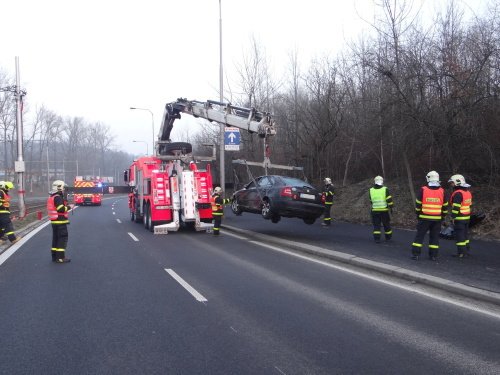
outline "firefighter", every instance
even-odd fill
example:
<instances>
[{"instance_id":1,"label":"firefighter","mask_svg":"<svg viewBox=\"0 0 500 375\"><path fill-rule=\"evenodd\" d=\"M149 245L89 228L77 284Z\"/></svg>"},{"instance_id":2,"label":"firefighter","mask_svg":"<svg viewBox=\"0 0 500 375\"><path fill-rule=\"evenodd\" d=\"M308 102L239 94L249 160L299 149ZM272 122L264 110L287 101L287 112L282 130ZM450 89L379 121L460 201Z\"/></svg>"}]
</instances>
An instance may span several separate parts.
<instances>
[{"instance_id":1,"label":"firefighter","mask_svg":"<svg viewBox=\"0 0 500 375\"><path fill-rule=\"evenodd\" d=\"M12 244L18 242L21 238L14 233L14 230L10 215L10 201L9 190L14 188L13 182L7 181L0 181L0 237L1 243L6 242L7 238Z\"/></svg>"},{"instance_id":2,"label":"firefighter","mask_svg":"<svg viewBox=\"0 0 500 375\"><path fill-rule=\"evenodd\" d=\"M321 225L326 227L331 225L331 210L333 202L334 190L334 188L331 179L327 177L324 180L323 199L324 197L324 214L323 221Z\"/></svg>"},{"instance_id":3,"label":"firefighter","mask_svg":"<svg viewBox=\"0 0 500 375\"><path fill-rule=\"evenodd\" d=\"M445 190L440 186L439 174L435 171L431 171L426 175L427 185L421 187L417 195L415 205L418 222L417 225L417 232L412 247L412 254L411 259L418 260L420 256L423 245L423 240L428 230L429 232L429 259L433 261L437 260L439 249L439 235L441 227L441 223L447 214L448 202L445 196Z\"/></svg>"},{"instance_id":4,"label":"firefighter","mask_svg":"<svg viewBox=\"0 0 500 375\"><path fill-rule=\"evenodd\" d=\"M67 226L69 223L69 215L68 215L70 207L64 197L65 182L61 180L55 180L52 185L52 189L49 197L47 201L47 208L49 220L51 221L52 231L52 247L51 249L52 261L56 263L65 263L70 262L70 259L65 256L65 253L68 241L68 231Z\"/></svg>"},{"instance_id":5,"label":"firefighter","mask_svg":"<svg viewBox=\"0 0 500 375\"><path fill-rule=\"evenodd\" d=\"M380 243L381 235L381 227L383 224L385 240L388 241L392 238L392 231L390 223L390 217L389 210L392 214L393 204L392 197L389 192L388 188L384 186L384 181L382 176L376 176L374 179L374 186L369 189L369 196L371 204L371 215L373 226L373 236L376 243Z\"/></svg>"},{"instance_id":6,"label":"firefighter","mask_svg":"<svg viewBox=\"0 0 500 375\"><path fill-rule=\"evenodd\" d=\"M212 213L214 220L213 235L220 235L220 228L224 211L224 204L228 204L231 203L231 199L222 198L222 187L216 186L212 194L211 205L212 209Z\"/></svg>"},{"instance_id":7,"label":"firefighter","mask_svg":"<svg viewBox=\"0 0 500 375\"><path fill-rule=\"evenodd\" d=\"M470 256L469 226L471 213L472 195L469 189L470 185L466 183L465 178L459 174L451 176L449 182L453 189L450 199L451 214L457 250L456 257L461 258L465 256Z\"/></svg>"}]
</instances>

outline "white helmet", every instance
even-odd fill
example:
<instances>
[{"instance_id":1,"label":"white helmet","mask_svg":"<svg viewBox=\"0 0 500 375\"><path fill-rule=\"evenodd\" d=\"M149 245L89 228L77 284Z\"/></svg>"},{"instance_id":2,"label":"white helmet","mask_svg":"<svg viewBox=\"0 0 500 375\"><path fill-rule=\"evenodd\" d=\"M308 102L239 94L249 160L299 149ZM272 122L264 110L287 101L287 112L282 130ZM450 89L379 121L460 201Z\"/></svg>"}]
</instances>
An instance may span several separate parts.
<instances>
[{"instance_id":1,"label":"white helmet","mask_svg":"<svg viewBox=\"0 0 500 375\"><path fill-rule=\"evenodd\" d=\"M457 174L452 176L448 182L452 182L456 185L454 186L462 186L466 185L466 182L464 176L459 174Z\"/></svg>"},{"instance_id":2,"label":"white helmet","mask_svg":"<svg viewBox=\"0 0 500 375\"><path fill-rule=\"evenodd\" d=\"M218 186L214 188L213 195L222 193L222 188Z\"/></svg>"},{"instance_id":3,"label":"white helmet","mask_svg":"<svg viewBox=\"0 0 500 375\"><path fill-rule=\"evenodd\" d=\"M14 188L14 186L12 182L8 181L0 181L0 189L8 191L9 190Z\"/></svg>"},{"instance_id":4,"label":"white helmet","mask_svg":"<svg viewBox=\"0 0 500 375\"><path fill-rule=\"evenodd\" d=\"M324 180L324 183L327 185L332 184L332 182L330 178L326 177Z\"/></svg>"},{"instance_id":5,"label":"white helmet","mask_svg":"<svg viewBox=\"0 0 500 375\"><path fill-rule=\"evenodd\" d=\"M384 181L382 176L377 176L374 179L375 186L376 185L382 186L383 185L383 181Z\"/></svg>"},{"instance_id":6,"label":"white helmet","mask_svg":"<svg viewBox=\"0 0 500 375\"><path fill-rule=\"evenodd\" d=\"M435 171L430 171L426 176L426 177L427 182L440 182L439 179L439 174Z\"/></svg>"},{"instance_id":7,"label":"white helmet","mask_svg":"<svg viewBox=\"0 0 500 375\"><path fill-rule=\"evenodd\" d=\"M66 185L64 181L60 180L55 180L52 184L52 192L62 192L64 189Z\"/></svg>"}]
</instances>

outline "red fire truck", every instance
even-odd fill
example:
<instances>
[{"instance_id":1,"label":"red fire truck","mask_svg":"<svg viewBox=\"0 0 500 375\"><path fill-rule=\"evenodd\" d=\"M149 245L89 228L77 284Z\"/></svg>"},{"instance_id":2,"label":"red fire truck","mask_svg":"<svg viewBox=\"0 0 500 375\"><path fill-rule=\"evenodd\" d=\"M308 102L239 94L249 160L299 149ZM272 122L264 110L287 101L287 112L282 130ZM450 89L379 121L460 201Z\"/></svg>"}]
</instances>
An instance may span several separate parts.
<instances>
[{"instance_id":1,"label":"red fire truck","mask_svg":"<svg viewBox=\"0 0 500 375\"><path fill-rule=\"evenodd\" d=\"M99 177L83 176L76 176L74 183L73 196L73 200L75 205L92 205L101 206L103 191L102 182Z\"/></svg>"},{"instance_id":2,"label":"red fire truck","mask_svg":"<svg viewBox=\"0 0 500 375\"><path fill-rule=\"evenodd\" d=\"M200 165L200 160L215 160L215 148L212 157L197 157L192 155L192 144L184 142L171 142L170 135L174 122L183 113L246 130L252 133L258 133L262 138L275 134L274 122L270 114L257 111L253 108L249 109L213 101L202 102L180 99L166 105L155 149L156 155L136 159L125 173L124 177L131 189L129 196L129 204L131 220L144 223L145 228L157 234L166 234L170 231L176 231L182 226L193 226L197 231L213 229L211 208L212 178L210 171L210 164Z\"/></svg>"}]
</instances>

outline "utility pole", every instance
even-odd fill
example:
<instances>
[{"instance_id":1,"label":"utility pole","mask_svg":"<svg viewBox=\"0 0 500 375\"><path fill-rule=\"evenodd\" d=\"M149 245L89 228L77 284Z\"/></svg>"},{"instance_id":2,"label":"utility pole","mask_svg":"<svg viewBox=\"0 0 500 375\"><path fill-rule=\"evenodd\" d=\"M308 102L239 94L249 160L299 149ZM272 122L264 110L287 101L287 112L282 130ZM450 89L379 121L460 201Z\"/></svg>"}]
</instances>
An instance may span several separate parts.
<instances>
[{"instance_id":1,"label":"utility pole","mask_svg":"<svg viewBox=\"0 0 500 375\"><path fill-rule=\"evenodd\" d=\"M23 98L26 94L26 91L20 89L19 57L15 56L16 76L16 85L2 88L0 88L0 91L5 92L10 92L14 94L16 103L16 123L17 145L17 159L14 165L14 169L17 176L17 184L19 205L20 217L24 217L26 213L25 200L25 186L24 181L25 165L23 157L23 126L22 122ZM4 163L8 163L6 159Z\"/></svg>"},{"instance_id":2,"label":"utility pole","mask_svg":"<svg viewBox=\"0 0 500 375\"><path fill-rule=\"evenodd\" d=\"M220 136L219 140L220 144L220 187L225 191L225 148L224 141L225 125L222 123L220 123ZM219 60L220 67L219 71L220 97L221 109L224 110L222 105L223 101L223 78L222 39L222 25L221 4L221 0L219 0L219 39L220 53Z\"/></svg>"}]
</instances>

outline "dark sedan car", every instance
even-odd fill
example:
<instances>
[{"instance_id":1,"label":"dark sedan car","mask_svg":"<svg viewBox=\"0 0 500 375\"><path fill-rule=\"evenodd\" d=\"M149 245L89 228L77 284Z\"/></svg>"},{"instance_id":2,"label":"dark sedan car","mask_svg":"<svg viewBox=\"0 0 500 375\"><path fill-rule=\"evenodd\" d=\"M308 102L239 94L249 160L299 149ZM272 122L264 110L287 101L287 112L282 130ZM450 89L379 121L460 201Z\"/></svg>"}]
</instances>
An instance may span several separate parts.
<instances>
[{"instance_id":1,"label":"dark sedan car","mask_svg":"<svg viewBox=\"0 0 500 375\"><path fill-rule=\"evenodd\" d=\"M270 219L273 223L277 223L282 217L301 218L307 224L313 224L322 214L324 210L321 192L310 184L302 180L296 178L276 175L269 175L259 177L249 183L242 189L235 192L232 197L233 199L231 206L232 212L239 216L243 212L259 213L266 219Z\"/></svg>"}]
</instances>

